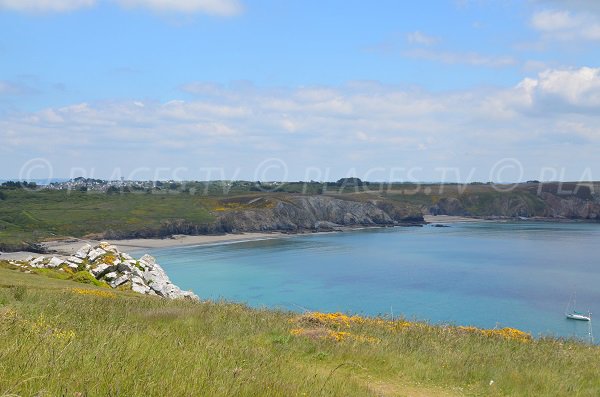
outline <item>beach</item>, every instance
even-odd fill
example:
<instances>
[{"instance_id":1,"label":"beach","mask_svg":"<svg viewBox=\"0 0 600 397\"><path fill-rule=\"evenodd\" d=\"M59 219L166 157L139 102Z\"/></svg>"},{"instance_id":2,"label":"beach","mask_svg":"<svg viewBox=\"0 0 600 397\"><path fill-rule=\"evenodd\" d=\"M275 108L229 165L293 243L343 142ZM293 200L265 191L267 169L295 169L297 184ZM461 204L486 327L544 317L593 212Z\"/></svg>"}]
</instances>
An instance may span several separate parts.
<instances>
[{"instance_id":1,"label":"beach","mask_svg":"<svg viewBox=\"0 0 600 397\"><path fill-rule=\"evenodd\" d=\"M182 235L176 235L162 239L134 239L112 240L70 239L50 241L42 243L50 253L46 254L40 254L24 251L4 253L0 253L0 259L11 260L23 260L29 257L42 255L47 256L68 256L73 254L85 244L89 244L95 246L104 241L116 246L122 251L126 252L135 251L140 251L145 249L168 248L183 246L189 246L232 243L237 242L279 238L290 236L289 234L279 233L248 233L217 235L196 235L192 236Z\"/></svg>"}]
</instances>

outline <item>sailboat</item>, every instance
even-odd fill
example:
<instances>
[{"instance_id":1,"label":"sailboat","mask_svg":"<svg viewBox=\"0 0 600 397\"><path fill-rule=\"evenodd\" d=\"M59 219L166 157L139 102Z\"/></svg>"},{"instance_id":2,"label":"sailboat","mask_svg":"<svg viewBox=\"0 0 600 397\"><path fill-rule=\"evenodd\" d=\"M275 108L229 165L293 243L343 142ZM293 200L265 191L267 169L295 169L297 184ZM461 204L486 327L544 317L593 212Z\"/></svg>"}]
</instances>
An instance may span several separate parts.
<instances>
[{"instance_id":1,"label":"sailboat","mask_svg":"<svg viewBox=\"0 0 600 397\"><path fill-rule=\"evenodd\" d=\"M575 308L575 304L576 300L575 295L574 295L572 300L570 300L565 311L565 315L567 319L577 320L582 321L591 321L591 313L585 314L581 312L576 311ZM571 308L571 302L573 302L572 309Z\"/></svg>"}]
</instances>

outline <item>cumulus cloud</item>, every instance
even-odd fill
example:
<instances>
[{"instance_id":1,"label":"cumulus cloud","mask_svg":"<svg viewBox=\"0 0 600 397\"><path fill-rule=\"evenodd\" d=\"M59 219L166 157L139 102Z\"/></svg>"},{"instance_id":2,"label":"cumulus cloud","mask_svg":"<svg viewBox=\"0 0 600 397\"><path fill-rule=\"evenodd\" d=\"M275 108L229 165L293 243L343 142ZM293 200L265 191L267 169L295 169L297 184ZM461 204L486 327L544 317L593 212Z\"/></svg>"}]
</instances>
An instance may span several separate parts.
<instances>
[{"instance_id":1,"label":"cumulus cloud","mask_svg":"<svg viewBox=\"0 0 600 397\"><path fill-rule=\"evenodd\" d=\"M553 112L575 112L600 111L600 68L594 68L584 67L579 69L563 70L547 70L538 74L537 78L531 79L525 79L517 88L528 98L528 102L533 106L541 107L550 106Z\"/></svg>"},{"instance_id":2,"label":"cumulus cloud","mask_svg":"<svg viewBox=\"0 0 600 397\"><path fill-rule=\"evenodd\" d=\"M232 16L241 13L243 9L242 4L237 0L0 0L0 9L7 9L22 12L64 12L87 7L91 7L101 2L114 3L126 8L146 8L157 11L179 12L186 13L196 13L196 12L220 16Z\"/></svg>"},{"instance_id":3,"label":"cumulus cloud","mask_svg":"<svg viewBox=\"0 0 600 397\"><path fill-rule=\"evenodd\" d=\"M536 12L532 17L531 23L534 28L543 34L548 38L562 40L600 40L600 22L597 17L590 14L580 13L575 13L565 10L544 10Z\"/></svg>"},{"instance_id":4,"label":"cumulus cloud","mask_svg":"<svg viewBox=\"0 0 600 397\"><path fill-rule=\"evenodd\" d=\"M114 153L110 158L129 159L136 164L148 165L173 151L167 163L188 165L198 161L214 166L247 166L274 157L281 158L302 170L312 167L337 167L335 176L344 176L349 166L356 167L360 174L371 167L422 167L431 171L438 167L475 165L483 168L505 157L517 157L539 168L546 165L549 158L558 162L575 149L564 150L561 145L580 145L578 160L583 165L596 165L595 154L585 148L600 145L600 69L583 68L563 70L546 70L507 89L472 90L436 93L371 82L354 82L339 86L320 86L272 89L259 87L245 88L221 86L199 82L189 84L187 94L196 89L197 97L189 101L175 100L164 103L140 100L75 104L27 113L15 113L0 117L0 153L38 153L50 157L70 152L75 159L82 154L106 166L106 153ZM305 175L290 168L290 178L304 179ZM474 175L475 179L484 180L489 176L485 172ZM435 174L419 175L423 179L436 179ZM237 177L253 179L252 172ZM384 174L371 177L385 179ZM564 164L573 164L570 157ZM130 154L115 155L124 151Z\"/></svg>"},{"instance_id":5,"label":"cumulus cloud","mask_svg":"<svg viewBox=\"0 0 600 397\"><path fill-rule=\"evenodd\" d=\"M0 10L2 8L16 11L29 12L63 12L86 7L90 7L96 4L96 0L0 0Z\"/></svg>"}]
</instances>

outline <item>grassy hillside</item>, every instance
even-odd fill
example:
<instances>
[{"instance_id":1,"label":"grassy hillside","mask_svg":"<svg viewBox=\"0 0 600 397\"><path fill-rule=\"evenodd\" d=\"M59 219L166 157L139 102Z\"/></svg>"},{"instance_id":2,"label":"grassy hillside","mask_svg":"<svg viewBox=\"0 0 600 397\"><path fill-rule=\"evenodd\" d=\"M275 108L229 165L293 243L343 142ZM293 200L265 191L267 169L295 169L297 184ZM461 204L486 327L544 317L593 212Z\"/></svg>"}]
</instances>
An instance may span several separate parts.
<instances>
[{"instance_id":1,"label":"grassy hillside","mask_svg":"<svg viewBox=\"0 0 600 397\"><path fill-rule=\"evenodd\" d=\"M90 234L111 231L127 232L159 229L164 222L171 220L183 220L198 224L209 223L213 218L209 210L215 206L215 200L195 195L172 193L147 194L143 193L112 194L72 191L29 191L20 189L4 190L5 199L0 202L0 249L23 246L23 242L36 242L63 236L81 237Z\"/></svg>"},{"instance_id":2,"label":"grassy hillside","mask_svg":"<svg viewBox=\"0 0 600 397\"><path fill-rule=\"evenodd\" d=\"M131 396L167 395L326 396L420 396L499 395L596 396L600 386L600 349L569 341L545 340L534 341L515 330L489 331L455 327L435 327L424 324L313 313L303 315L267 310L256 310L230 303L169 301L0 268L0 395Z\"/></svg>"}]
</instances>

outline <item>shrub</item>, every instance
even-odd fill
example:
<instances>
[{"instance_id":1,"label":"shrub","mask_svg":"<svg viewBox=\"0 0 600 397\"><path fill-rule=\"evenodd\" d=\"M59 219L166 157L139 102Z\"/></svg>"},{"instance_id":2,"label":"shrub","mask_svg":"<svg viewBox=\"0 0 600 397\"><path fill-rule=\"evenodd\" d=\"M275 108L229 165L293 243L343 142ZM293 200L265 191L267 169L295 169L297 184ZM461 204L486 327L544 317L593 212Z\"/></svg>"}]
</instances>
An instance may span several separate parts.
<instances>
[{"instance_id":1,"label":"shrub","mask_svg":"<svg viewBox=\"0 0 600 397\"><path fill-rule=\"evenodd\" d=\"M63 272L51 269L41 268L37 269L32 269L32 272L36 274L51 278L66 280L70 278L70 274L67 271ZM65 266L66 268L70 270L69 268Z\"/></svg>"},{"instance_id":2,"label":"shrub","mask_svg":"<svg viewBox=\"0 0 600 397\"><path fill-rule=\"evenodd\" d=\"M101 287L109 287L108 284L102 281L97 280L93 275L86 271L78 271L70 277L70 279L77 282L86 284L90 284Z\"/></svg>"}]
</instances>

